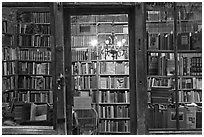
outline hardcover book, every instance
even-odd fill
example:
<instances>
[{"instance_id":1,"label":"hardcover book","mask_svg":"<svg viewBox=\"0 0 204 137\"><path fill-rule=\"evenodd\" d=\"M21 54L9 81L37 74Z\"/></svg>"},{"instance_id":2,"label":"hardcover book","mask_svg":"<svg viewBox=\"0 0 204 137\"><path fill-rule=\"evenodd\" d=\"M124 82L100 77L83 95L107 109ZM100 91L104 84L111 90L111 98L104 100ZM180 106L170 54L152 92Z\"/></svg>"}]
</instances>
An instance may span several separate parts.
<instances>
[{"instance_id":1,"label":"hardcover book","mask_svg":"<svg viewBox=\"0 0 204 137\"><path fill-rule=\"evenodd\" d=\"M192 33L192 36L190 37L191 41L191 50L202 50L202 31L200 31L196 33Z\"/></svg>"},{"instance_id":2,"label":"hardcover book","mask_svg":"<svg viewBox=\"0 0 204 137\"><path fill-rule=\"evenodd\" d=\"M159 36L156 32L155 34L153 33L154 34L149 34L148 37L148 42L149 40L148 45L148 49L151 50L158 50L159 48Z\"/></svg>"},{"instance_id":3,"label":"hardcover book","mask_svg":"<svg viewBox=\"0 0 204 137\"><path fill-rule=\"evenodd\" d=\"M190 37L189 33L179 33L178 36L177 42L177 46L178 50L190 50Z\"/></svg>"},{"instance_id":4,"label":"hardcover book","mask_svg":"<svg viewBox=\"0 0 204 137\"><path fill-rule=\"evenodd\" d=\"M35 83L37 91L38 90L46 88L45 87L45 80L42 76L38 76L37 78L36 76Z\"/></svg>"}]
</instances>

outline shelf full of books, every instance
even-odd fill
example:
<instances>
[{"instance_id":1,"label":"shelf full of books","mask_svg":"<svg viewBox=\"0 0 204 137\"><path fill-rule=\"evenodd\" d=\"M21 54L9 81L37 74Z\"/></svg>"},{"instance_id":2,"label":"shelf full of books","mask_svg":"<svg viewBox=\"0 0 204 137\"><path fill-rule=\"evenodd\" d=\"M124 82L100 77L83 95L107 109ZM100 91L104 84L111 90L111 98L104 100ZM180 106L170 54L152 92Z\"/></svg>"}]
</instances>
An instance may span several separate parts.
<instances>
[{"instance_id":1,"label":"shelf full of books","mask_svg":"<svg viewBox=\"0 0 204 137\"><path fill-rule=\"evenodd\" d=\"M176 3L177 13L173 9L174 4L170 3L147 3L147 18L146 22L147 40L147 72L148 76L147 78L148 106L150 116L152 120L150 125L150 129L174 128L178 130L178 125L175 124L178 119L180 129L190 129L201 128L200 118L202 106L202 42L202 32L201 3L195 3ZM180 113L183 119L183 120L173 117L176 113L177 109L180 117ZM159 102L159 99L168 97L168 100ZM190 118L195 120L195 122L189 120ZM192 9L187 11L187 8ZM167 91L170 93L167 96ZM178 23L176 25L174 20ZM177 31L175 33L175 26Z\"/></svg>"},{"instance_id":2,"label":"shelf full of books","mask_svg":"<svg viewBox=\"0 0 204 137\"><path fill-rule=\"evenodd\" d=\"M3 38L2 45L3 45L2 50L2 85L3 93L2 98L3 103L8 103L14 100L18 102L31 103L37 103L53 105L53 94L52 87L53 83L52 80L51 65L52 61L51 54L51 26L50 13L48 9L36 8L33 9L29 8L10 8L3 8L3 19L2 23L3 25L2 40ZM14 109L15 113L18 111Z\"/></svg>"},{"instance_id":3,"label":"shelf full of books","mask_svg":"<svg viewBox=\"0 0 204 137\"><path fill-rule=\"evenodd\" d=\"M16 10L12 8L2 8L2 103L7 103L13 100L13 97L14 99L16 95L17 75L17 63L16 42L16 26L15 28L16 20L16 15L14 14Z\"/></svg>"},{"instance_id":4,"label":"shelf full of books","mask_svg":"<svg viewBox=\"0 0 204 137\"><path fill-rule=\"evenodd\" d=\"M128 47L129 43L128 32L128 16L125 14L111 14L109 15L93 15L75 16L71 16L71 21L72 23L71 28L72 66L73 88L75 96L92 96L92 106L96 109L99 118L98 129L99 134L130 134L130 122L129 107L130 103L129 80L129 66Z\"/></svg>"},{"instance_id":5,"label":"shelf full of books","mask_svg":"<svg viewBox=\"0 0 204 137\"><path fill-rule=\"evenodd\" d=\"M18 79L19 99L20 101L33 102L39 102L44 103L46 102L52 104L53 102L52 86L51 65L51 36L50 15L49 10L22 10L24 9L18 11L17 16L17 34L18 47L17 51L18 57Z\"/></svg>"}]
</instances>

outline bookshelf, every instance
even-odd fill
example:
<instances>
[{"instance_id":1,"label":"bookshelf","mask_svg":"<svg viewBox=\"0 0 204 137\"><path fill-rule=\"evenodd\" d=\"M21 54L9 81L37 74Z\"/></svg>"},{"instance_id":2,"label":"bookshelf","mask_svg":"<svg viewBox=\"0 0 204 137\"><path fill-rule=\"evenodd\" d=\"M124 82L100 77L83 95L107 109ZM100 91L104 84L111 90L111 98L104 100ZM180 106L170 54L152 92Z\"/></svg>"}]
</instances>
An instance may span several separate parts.
<instances>
[{"instance_id":1,"label":"bookshelf","mask_svg":"<svg viewBox=\"0 0 204 137\"><path fill-rule=\"evenodd\" d=\"M202 31L201 5L198 3L176 3L176 8L173 8L175 4L167 3L147 3L147 16L146 20L147 40L147 75L148 73L147 81L147 85L149 113L152 120L150 125L150 129L156 129L160 130L165 128L168 129L174 128L178 130L181 129L200 129L199 117L202 107L202 63L201 64L202 52L201 43ZM154 87L167 87L171 88L172 93L168 103L160 103L154 104L152 98ZM173 120L169 113L177 113L176 119ZM190 117L197 122L188 121ZM179 120L180 114L182 114L183 120Z\"/></svg>"},{"instance_id":2,"label":"bookshelf","mask_svg":"<svg viewBox=\"0 0 204 137\"><path fill-rule=\"evenodd\" d=\"M18 99L23 99L18 101L20 101L44 103L46 102L51 104L53 103L52 90L52 78L50 70L51 62L51 45L50 40L51 42L50 15L49 10L36 9L34 10L25 10L21 9L23 10L18 10L17 15L18 18L17 27L18 61L18 89L21 94L19 95Z\"/></svg>"},{"instance_id":3,"label":"bookshelf","mask_svg":"<svg viewBox=\"0 0 204 137\"><path fill-rule=\"evenodd\" d=\"M72 87L74 96L92 96L92 107L96 109L99 118L98 127L98 133L101 134L130 134L130 114L129 107L130 103L129 92L129 74L128 39L128 16L125 14L111 14L109 15L93 15L75 16L71 16L71 33L72 67L73 86ZM120 46L124 48L120 50L117 46L116 53L110 52L111 46L118 43L124 44ZM108 40L109 43L104 43Z\"/></svg>"},{"instance_id":4,"label":"bookshelf","mask_svg":"<svg viewBox=\"0 0 204 137\"><path fill-rule=\"evenodd\" d=\"M14 98L16 94L16 90L17 68L16 66L17 62L17 47L15 43L16 39L16 30L15 26L16 22L16 15L13 13L17 10L10 8L3 8L2 17L2 94L2 103L6 103L13 100L11 99Z\"/></svg>"},{"instance_id":5,"label":"bookshelf","mask_svg":"<svg viewBox=\"0 0 204 137\"><path fill-rule=\"evenodd\" d=\"M5 16L2 22L3 26L2 36L3 40L2 45L3 45L2 52L2 70L3 78L2 82L3 86L3 102L8 103L14 100L17 102L21 102L28 103L37 105L41 106L44 104L48 104L45 108L53 106L52 76L51 71L51 64L52 60L51 55L51 39L52 39L50 27L51 23L49 8L9 8L4 8L3 11ZM16 115L24 112L20 112L25 104L21 103L21 105L17 105L13 111L14 115L14 119L19 125L23 122L35 121L34 118L30 119L29 117L25 119L20 116ZM46 111L46 117L41 119L37 119L37 121L48 121L48 111ZM31 107L35 105L30 105L31 106L25 109L33 108ZM7 13L10 16L6 16ZM8 20L6 17L9 17Z\"/></svg>"}]
</instances>

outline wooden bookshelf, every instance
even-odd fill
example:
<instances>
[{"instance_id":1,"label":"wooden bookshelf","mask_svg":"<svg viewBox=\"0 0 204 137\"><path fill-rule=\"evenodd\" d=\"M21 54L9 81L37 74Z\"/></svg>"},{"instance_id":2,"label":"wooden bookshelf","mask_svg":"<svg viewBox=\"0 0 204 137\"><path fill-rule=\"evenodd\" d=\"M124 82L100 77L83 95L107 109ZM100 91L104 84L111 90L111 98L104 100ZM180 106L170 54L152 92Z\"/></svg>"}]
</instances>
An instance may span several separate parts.
<instances>
[{"instance_id":1,"label":"wooden bookshelf","mask_svg":"<svg viewBox=\"0 0 204 137\"><path fill-rule=\"evenodd\" d=\"M202 78L200 77L202 74L201 67L202 69L201 57L202 59L201 36L201 27L200 23L201 16L201 12L198 7L197 3L190 3L193 5L186 5L183 3L179 3L171 4L172 8L158 9L158 7L165 6L160 3L155 3L155 6L151 7L147 6L147 17L146 21L147 37L147 66L149 66L147 71L148 75L147 82L148 86L147 91L148 92L150 116L152 116L153 121L148 121L155 124L151 125L150 123L150 129L164 129L168 130L174 127L176 130L183 128L187 130L199 128L198 126L188 121L187 116L191 113L198 113L202 107L203 106L199 104L202 102L202 85ZM171 91L173 91L170 101L167 105L163 103L152 104L152 90L155 86L158 87L162 86L171 87ZM174 122L174 126L172 124L170 120L167 116L166 111L170 110L169 106L173 106L174 112L178 114ZM196 4L198 9L190 12L187 12L183 9ZM198 107L194 106L194 110L189 110L185 111L185 108L188 109L188 104L192 103L198 104ZM184 120L186 123L179 122L178 118L179 113L184 113ZM159 116L161 116L161 120L157 121ZM195 119L196 114L192 115ZM189 127L189 123L193 124ZM176 6L173 10L173 8L176 4ZM184 108L181 108L183 104Z\"/></svg>"},{"instance_id":2,"label":"wooden bookshelf","mask_svg":"<svg viewBox=\"0 0 204 137\"><path fill-rule=\"evenodd\" d=\"M129 69L129 59L124 57L120 58L112 59L111 55L108 55L108 58L104 58L100 52L101 48L100 46L104 45L106 40L112 35L113 28L115 32L115 36L119 38L116 43L124 38L128 38L128 33L123 33L123 29L127 29L128 25L127 18L125 14L119 14L126 20L117 21L118 15L116 14L106 16L102 15L92 15L76 16L72 16L74 23L71 24L72 26L71 42L72 46L72 76L75 80L75 87L73 92L78 93L75 95L82 96L86 95L90 97L92 93L93 105L94 105L99 117L99 125L98 132L99 134L106 130L104 126L109 123L109 129L114 130L110 128L116 128L113 123L123 122L127 121L130 122L129 109L130 100L129 99ZM95 39L99 43L93 47L92 47L90 42ZM129 133L130 129L129 125L124 126L129 130L124 129L124 133ZM121 79L123 81L119 88L117 85L117 80ZM96 21L85 22L86 18L91 18ZM114 132L110 132L106 131L106 134L114 134ZM112 18L117 20L111 21L107 20ZM122 113L126 113L126 116L122 117ZM86 33L82 31L89 31ZM79 20L75 20L76 17ZM128 44L128 39L126 39L126 40ZM92 88L91 85L95 85ZM78 41L75 40L77 37ZM95 80L90 80L93 78ZM112 124L110 124L110 119ZM89 27L87 25L91 25ZM88 27L86 27L82 28L84 26ZM118 118L116 114L118 114Z\"/></svg>"},{"instance_id":3,"label":"wooden bookshelf","mask_svg":"<svg viewBox=\"0 0 204 137\"><path fill-rule=\"evenodd\" d=\"M27 8L17 10L17 33L18 55L18 80L19 84L18 85L19 91L26 93L27 90L26 97L22 98L25 100L18 100L21 101L29 101L31 96L34 94L35 98L34 102L38 103L44 100L51 104L53 103L52 97L48 100L48 96L52 96L52 84L51 65L51 33L50 22L51 22L49 9L47 8L44 9L40 8L31 9Z\"/></svg>"},{"instance_id":4,"label":"wooden bookshelf","mask_svg":"<svg viewBox=\"0 0 204 137\"><path fill-rule=\"evenodd\" d=\"M22 8L8 7L3 8L4 15L3 26L3 50L2 54L3 56L2 60L3 70L3 78L2 82L3 88L3 103L7 103L11 102L15 100L14 104L20 102L25 103L26 102L32 104L39 103L44 104L48 107L53 104L52 78L51 69L52 56L51 53L51 43L52 39L51 32L51 27L50 12L49 8L32 8L26 7ZM18 107L14 105L13 114L14 112L14 119L19 125L26 120L28 125L30 118L25 118L19 115L24 112L20 111L24 108L26 113L30 114L31 109L25 108L23 103L22 105ZM53 121L49 121L47 116L39 121L46 121L53 126ZM48 110L46 116L49 113Z\"/></svg>"},{"instance_id":5,"label":"wooden bookshelf","mask_svg":"<svg viewBox=\"0 0 204 137\"><path fill-rule=\"evenodd\" d=\"M16 23L17 17L16 19L15 9L11 8L3 8L2 11L2 54L2 93L3 100L2 98L2 103L7 103L11 101L12 101L12 99L16 97L17 91L17 86L16 88L17 81L16 83L17 75L17 53L16 34L16 28L14 27Z\"/></svg>"}]
</instances>

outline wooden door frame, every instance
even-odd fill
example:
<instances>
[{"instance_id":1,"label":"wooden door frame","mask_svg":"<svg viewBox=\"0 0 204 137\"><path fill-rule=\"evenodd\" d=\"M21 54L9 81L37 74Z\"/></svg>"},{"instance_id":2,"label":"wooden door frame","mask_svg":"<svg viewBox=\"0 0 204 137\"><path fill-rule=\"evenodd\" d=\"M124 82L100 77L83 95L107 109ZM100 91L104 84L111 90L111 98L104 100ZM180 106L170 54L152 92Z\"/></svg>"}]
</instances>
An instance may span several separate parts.
<instances>
[{"instance_id":1,"label":"wooden door frame","mask_svg":"<svg viewBox=\"0 0 204 137\"><path fill-rule=\"evenodd\" d=\"M71 75L71 34L71 29L70 16L73 15L101 14L119 14L123 13L128 14L129 20L128 19L129 33L129 49L130 79L130 116L131 120L130 125L130 131L132 135L139 134L147 134L146 120L147 100L147 93L144 86L146 85L146 76L145 67L146 67L144 59L145 59L145 45L145 41L144 37L145 33L140 31L145 31L144 12L144 3L134 4L136 3L114 3L110 4L96 3L91 4L89 3L63 3L64 21L64 28L64 37L64 43L65 57L64 55L65 63L65 73L66 89L71 89ZM71 133L69 125L71 124L69 119L72 119L71 113L70 113L73 101L73 97L71 92L66 92L67 112L67 121L68 133ZM137 67L137 64L143 62L143 64Z\"/></svg>"}]
</instances>

